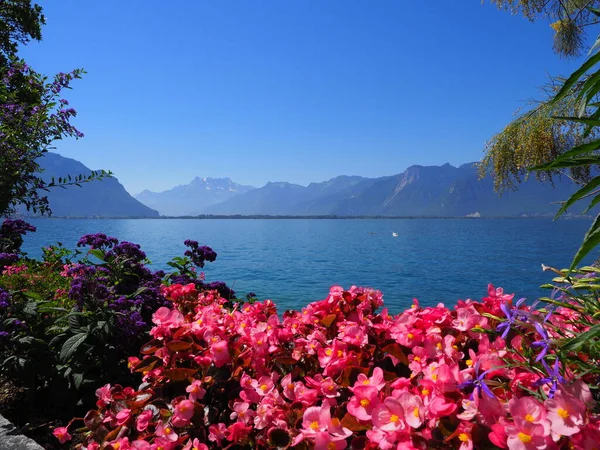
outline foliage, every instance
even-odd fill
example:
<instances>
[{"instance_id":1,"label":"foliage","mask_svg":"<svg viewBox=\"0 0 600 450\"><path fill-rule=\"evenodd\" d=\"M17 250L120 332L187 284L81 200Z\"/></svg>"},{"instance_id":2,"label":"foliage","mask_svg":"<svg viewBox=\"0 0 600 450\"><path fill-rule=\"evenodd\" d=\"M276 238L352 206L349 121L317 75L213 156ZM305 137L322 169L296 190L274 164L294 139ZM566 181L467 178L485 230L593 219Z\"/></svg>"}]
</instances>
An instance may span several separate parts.
<instances>
[{"instance_id":1,"label":"foliage","mask_svg":"<svg viewBox=\"0 0 600 450\"><path fill-rule=\"evenodd\" d=\"M566 57L578 56L585 45L584 28L598 23L598 9L600 5L600 1L594 0L490 0L500 9L507 10L515 14L521 14L530 20L542 19L549 20L554 33L553 44L555 52L561 56Z\"/></svg>"},{"instance_id":2,"label":"foliage","mask_svg":"<svg viewBox=\"0 0 600 450\"><path fill-rule=\"evenodd\" d=\"M78 138L84 136L70 122L76 115L75 109L69 107L69 102L60 96L63 89L69 89L72 81L81 78L83 71L79 69L69 73L58 73L51 82L21 61L13 61L0 68L0 76L2 80L0 84L0 215L13 213L17 204L22 204L29 210L42 214L51 213L47 198L41 193L51 187L78 185L111 175L106 171L93 172L87 176L80 175L72 178L44 181L40 176L39 159L50 149L53 142L68 137Z\"/></svg>"},{"instance_id":3,"label":"foliage","mask_svg":"<svg viewBox=\"0 0 600 450\"><path fill-rule=\"evenodd\" d=\"M567 117L575 115L579 112L581 104L579 98L581 85L577 84L571 87L559 101L553 102L547 101L537 103L534 108L520 115L487 143L485 156L479 165L479 173L482 178L488 174L493 176L495 189L500 192L513 188L529 175L531 168L553 160L574 146L588 141L592 137L598 136L596 132L591 135L585 135L586 129L584 124L556 117ZM590 166L584 167L572 167L567 169L568 173L561 168L552 168L536 172L536 176L539 181L551 181L557 176L566 176L578 182L584 182L589 179ZM553 80L546 90L548 96L556 95L561 86L560 80Z\"/></svg>"},{"instance_id":4,"label":"foliage","mask_svg":"<svg viewBox=\"0 0 600 450\"><path fill-rule=\"evenodd\" d=\"M22 204L34 213L51 214L47 198L41 193L51 187L65 187L104 178L112 174L104 171L94 172L88 176L80 175L64 179L45 181L40 175L39 159L50 149L53 142L68 137L80 138L84 135L70 123L77 113L60 94L65 89L69 89L73 79L81 78L83 70L77 69L69 73L59 73L51 80L35 71L16 56L18 44L25 44L31 39L40 40L44 18L41 7L28 0L3 0L0 5L0 216L13 214L17 205Z\"/></svg>"},{"instance_id":5,"label":"foliage","mask_svg":"<svg viewBox=\"0 0 600 450\"><path fill-rule=\"evenodd\" d=\"M127 358L142 345L151 326L152 314L159 308L169 304L160 291L165 275L163 271L153 271L146 267L148 260L138 245L118 240L103 234L83 236L77 245L88 250L71 252L60 245L45 248L42 262L25 258L10 262L4 267L0 281L0 372L18 386L26 387L31 396L31 408L44 410L55 417L74 414L77 403L91 406L96 385L108 382L129 382L131 377L127 368ZM20 230L26 225L23 221L6 220L0 232L5 229ZM216 255L209 247L202 247L212 261Z\"/></svg>"},{"instance_id":6,"label":"foliage","mask_svg":"<svg viewBox=\"0 0 600 450\"><path fill-rule=\"evenodd\" d=\"M214 291L197 292L193 284L162 288L173 306L160 308L153 316L152 340L141 348L142 358L129 358L132 370L143 375L143 383L137 388L108 384L96 391L98 408L54 431L61 443L70 440L69 426L82 419L85 426L83 448L143 449L274 448L459 449L586 449L600 437L600 418L592 400L595 377L566 360L554 340L589 329L571 309L535 310L492 286L483 302L459 301L453 311L441 306L422 308L417 304L395 317L377 309L383 304L381 292L369 289L333 287L326 299L310 304L301 311L286 311L280 319L273 302L267 301L229 308L229 302Z\"/></svg>"},{"instance_id":7,"label":"foliage","mask_svg":"<svg viewBox=\"0 0 600 450\"><path fill-rule=\"evenodd\" d=\"M38 5L31 2L31 0L3 0L0 4L0 64L5 64L8 60L16 55L18 45L27 43L32 39L39 41L41 38L41 25L45 24L45 19L42 13L42 8Z\"/></svg>"}]
</instances>

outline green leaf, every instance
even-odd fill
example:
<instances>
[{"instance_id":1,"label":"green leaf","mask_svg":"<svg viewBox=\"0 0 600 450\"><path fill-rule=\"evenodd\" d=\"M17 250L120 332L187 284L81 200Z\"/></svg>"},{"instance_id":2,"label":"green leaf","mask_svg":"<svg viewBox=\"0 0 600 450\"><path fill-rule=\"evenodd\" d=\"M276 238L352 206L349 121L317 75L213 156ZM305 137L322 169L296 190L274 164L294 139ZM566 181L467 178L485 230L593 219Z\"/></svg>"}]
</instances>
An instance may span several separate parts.
<instances>
[{"instance_id":1,"label":"green leaf","mask_svg":"<svg viewBox=\"0 0 600 450\"><path fill-rule=\"evenodd\" d=\"M68 360L75 352L80 345L85 341L88 335L87 333L79 333L72 336L66 340L61 349L60 356L60 360L64 361Z\"/></svg>"},{"instance_id":2,"label":"green leaf","mask_svg":"<svg viewBox=\"0 0 600 450\"><path fill-rule=\"evenodd\" d=\"M561 216L568 208L587 194L588 194L595 190L600 184L600 176L597 176L572 195L563 205L556 214L555 219Z\"/></svg>"},{"instance_id":3,"label":"green leaf","mask_svg":"<svg viewBox=\"0 0 600 450\"><path fill-rule=\"evenodd\" d=\"M600 336L600 324L596 324L590 328L587 332L580 334L574 338L568 340L566 344L561 347L562 350L569 351L573 351L579 348L586 343Z\"/></svg>"},{"instance_id":4,"label":"green leaf","mask_svg":"<svg viewBox=\"0 0 600 450\"><path fill-rule=\"evenodd\" d=\"M600 196L596 196L591 202L589 206L585 209L583 213L585 214L598 204L600 201Z\"/></svg>"},{"instance_id":5,"label":"green leaf","mask_svg":"<svg viewBox=\"0 0 600 450\"><path fill-rule=\"evenodd\" d=\"M72 375L75 388L76 389L78 390L81 386L82 383L84 379L84 375L80 373L73 373L73 375Z\"/></svg>"},{"instance_id":6,"label":"green leaf","mask_svg":"<svg viewBox=\"0 0 600 450\"><path fill-rule=\"evenodd\" d=\"M533 167L531 170L533 171L548 170L563 168L585 166L599 164L600 162L600 156L581 156L564 160L558 163L554 161L543 165Z\"/></svg>"},{"instance_id":7,"label":"green leaf","mask_svg":"<svg viewBox=\"0 0 600 450\"><path fill-rule=\"evenodd\" d=\"M585 236L583 242L581 246L578 250L573 260L569 269L569 274L587 254L600 243L600 213L595 219Z\"/></svg>"},{"instance_id":8,"label":"green leaf","mask_svg":"<svg viewBox=\"0 0 600 450\"><path fill-rule=\"evenodd\" d=\"M98 259L102 261L105 261L105 254L102 250L98 249L92 249L88 252L92 255Z\"/></svg>"},{"instance_id":9,"label":"green leaf","mask_svg":"<svg viewBox=\"0 0 600 450\"><path fill-rule=\"evenodd\" d=\"M589 152L600 149L600 140L596 140L585 144L580 145L560 155L551 162L533 167L531 170L547 170L552 168L555 164L572 158L581 154L589 153Z\"/></svg>"},{"instance_id":10,"label":"green leaf","mask_svg":"<svg viewBox=\"0 0 600 450\"><path fill-rule=\"evenodd\" d=\"M571 75L565 82L555 97L551 100L550 104L556 103L567 95L572 87L577 83L584 74L600 61L600 53L596 53L583 63L581 67L571 74Z\"/></svg>"}]
</instances>

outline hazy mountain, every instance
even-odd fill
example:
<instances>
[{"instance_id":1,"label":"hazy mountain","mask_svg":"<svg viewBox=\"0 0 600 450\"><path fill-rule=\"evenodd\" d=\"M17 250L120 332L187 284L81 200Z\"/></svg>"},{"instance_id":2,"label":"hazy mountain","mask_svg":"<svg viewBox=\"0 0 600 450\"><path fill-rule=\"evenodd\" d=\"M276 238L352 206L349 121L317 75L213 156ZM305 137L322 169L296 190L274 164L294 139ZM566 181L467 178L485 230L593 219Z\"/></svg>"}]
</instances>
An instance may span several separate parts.
<instances>
[{"instance_id":1,"label":"hazy mountain","mask_svg":"<svg viewBox=\"0 0 600 450\"><path fill-rule=\"evenodd\" d=\"M566 199L576 188L570 180L557 181L555 187L537 182L534 177L520 185L517 191L505 192L500 198L494 190L491 178L479 180L477 170L472 163L456 167L446 164L442 166L411 166L404 172L397 175L372 179L357 177L341 176L322 183L312 183L306 187L285 183L269 183L263 187L207 208L203 211L208 214L277 215L341 215L424 216L448 216L461 217L478 212L483 217L551 214L558 209L556 202Z\"/></svg>"},{"instance_id":2,"label":"hazy mountain","mask_svg":"<svg viewBox=\"0 0 600 450\"><path fill-rule=\"evenodd\" d=\"M52 188L47 194L51 208L54 216L69 217L158 217L158 212L144 205L132 197L119 182L116 178L112 177L101 180L82 184L82 187L72 186L66 189L58 188ZM48 182L52 178L65 177L69 175L73 177L81 174L89 175L91 170L78 161L53 153L47 153L40 160L40 165L43 169L42 178ZM26 211L21 212L26 215Z\"/></svg>"},{"instance_id":3,"label":"hazy mountain","mask_svg":"<svg viewBox=\"0 0 600 450\"><path fill-rule=\"evenodd\" d=\"M249 186L245 186L234 183L228 178L201 178L197 177L188 184L177 186L169 190L157 193L147 190L145 190L134 197L144 204L156 210L163 216L184 216L201 214L205 208L225 201L237 195L246 193L256 188Z\"/></svg>"}]
</instances>

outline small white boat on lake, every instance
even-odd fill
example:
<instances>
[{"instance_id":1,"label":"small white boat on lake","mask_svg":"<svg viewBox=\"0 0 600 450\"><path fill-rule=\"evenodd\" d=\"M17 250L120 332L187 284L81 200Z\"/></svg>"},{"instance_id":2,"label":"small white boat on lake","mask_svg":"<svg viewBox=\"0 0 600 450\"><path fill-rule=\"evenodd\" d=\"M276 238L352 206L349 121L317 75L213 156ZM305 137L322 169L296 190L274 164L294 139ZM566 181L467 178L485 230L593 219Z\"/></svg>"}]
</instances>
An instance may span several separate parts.
<instances>
[{"instance_id":1,"label":"small white boat on lake","mask_svg":"<svg viewBox=\"0 0 600 450\"><path fill-rule=\"evenodd\" d=\"M392 236L394 237L398 237L398 233L394 232L392 232Z\"/></svg>"}]
</instances>

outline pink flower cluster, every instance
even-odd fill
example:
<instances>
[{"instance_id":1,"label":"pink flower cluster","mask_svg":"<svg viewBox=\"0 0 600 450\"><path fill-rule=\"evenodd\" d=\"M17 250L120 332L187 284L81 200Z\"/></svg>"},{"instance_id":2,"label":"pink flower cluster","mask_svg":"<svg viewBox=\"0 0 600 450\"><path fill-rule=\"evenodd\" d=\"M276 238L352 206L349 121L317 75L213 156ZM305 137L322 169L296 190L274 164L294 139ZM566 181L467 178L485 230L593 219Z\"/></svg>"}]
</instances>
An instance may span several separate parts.
<instances>
[{"instance_id":1,"label":"pink flower cluster","mask_svg":"<svg viewBox=\"0 0 600 450\"><path fill-rule=\"evenodd\" d=\"M82 447L91 450L102 448L151 450L212 449L241 445L251 448L378 449L418 450L431 449L592 449L600 446L600 418L584 374L578 374L558 359L554 348L558 325L572 333L583 332L573 311L560 308L548 317L520 304L512 305L513 296L491 286L482 302L460 300L452 311L444 306L422 307L417 303L396 317L377 309L383 305L381 292L369 289L332 287L326 299L310 304L301 311L286 311L280 319L271 300L233 307L215 291L198 293L192 285L164 287L164 295L173 301L173 308L160 308L153 316L152 340L142 348L143 358L130 358L130 367L144 376L139 389L108 385L98 389L98 409L90 411L84 419L87 430ZM55 432L60 440L69 434L64 427ZM497 328L508 320L508 327Z\"/></svg>"}]
</instances>

